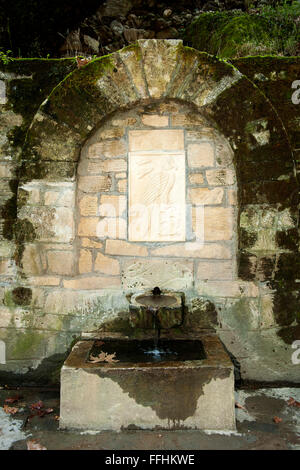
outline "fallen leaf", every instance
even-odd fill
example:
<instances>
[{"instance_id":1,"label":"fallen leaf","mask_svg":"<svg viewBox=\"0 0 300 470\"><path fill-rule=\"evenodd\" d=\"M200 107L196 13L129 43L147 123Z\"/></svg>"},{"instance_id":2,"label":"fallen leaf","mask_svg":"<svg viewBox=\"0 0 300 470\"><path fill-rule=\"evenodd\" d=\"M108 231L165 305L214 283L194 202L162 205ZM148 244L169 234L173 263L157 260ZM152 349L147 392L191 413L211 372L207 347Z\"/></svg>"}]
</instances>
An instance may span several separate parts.
<instances>
[{"instance_id":1,"label":"fallen leaf","mask_svg":"<svg viewBox=\"0 0 300 470\"><path fill-rule=\"evenodd\" d=\"M56 421L59 421L60 417L59 415L55 415L54 418Z\"/></svg>"},{"instance_id":2,"label":"fallen leaf","mask_svg":"<svg viewBox=\"0 0 300 470\"><path fill-rule=\"evenodd\" d=\"M15 407L9 407L8 405L4 405L3 408L5 412L5 413L10 414L14 414L18 412L19 410L19 408Z\"/></svg>"},{"instance_id":3,"label":"fallen leaf","mask_svg":"<svg viewBox=\"0 0 300 470\"><path fill-rule=\"evenodd\" d=\"M296 401L294 398L290 397L287 403L289 407L290 406L300 407L300 402Z\"/></svg>"},{"instance_id":4,"label":"fallen leaf","mask_svg":"<svg viewBox=\"0 0 300 470\"><path fill-rule=\"evenodd\" d=\"M90 355L89 361L93 363L106 362L111 363L115 362L119 362L119 360L115 359L115 357L116 353L110 354L106 353L102 351L103 352L100 352L98 356L96 356Z\"/></svg>"},{"instance_id":5,"label":"fallen leaf","mask_svg":"<svg viewBox=\"0 0 300 470\"><path fill-rule=\"evenodd\" d=\"M27 450L47 450L47 448L43 446L35 439L27 441Z\"/></svg>"},{"instance_id":6,"label":"fallen leaf","mask_svg":"<svg viewBox=\"0 0 300 470\"><path fill-rule=\"evenodd\" d=\"M245 411L247 411L246 408L237 402L236 401L235 406L236 408L241 409Z\"/></svg>"},{"instance_id":7,"label":"fallen leaf","mask_svg":"<svg viewBox=\"0 0 300 470\"><path fill-rule=\"evenodd\" d=\"M105 345L104 341L96 340L98 341L95 341L94 345L97 347L99 347L103 345L104 343Z\"/></svg>"},{"instance_id":8,"label":"fallen leaf","mask_svg":"<svg viewBox=\"0 0 300 470\"><path fill-rule=\"evenodd\" d=\"M11 404L16 402L23 398L22 396L18 395L15 396L6 398L5 401L5 403L7 403Z\"/></svg>"},{"instance_id":9,"label":"fallen leaf","mask_svg":"<svg viewBox=\"0 0 300 470\"><path fill-rule=\"evenodd\" d=\"M41 401L39 401L31 405L30 406L30 407L32 410L39 409L43 408L44 406L43 402Z\"/></svg>"},{"instance_id":10,"label":"fallen leaf","mask_svg":"<svg viewBox=\"0 0 300 470\"><path fill-rule=\"evenodd\" d=\"M282 418L280 418L277 416L276 415L273 419L273 421L277 424L281 422L282 422Z\"/></svg>"},{"instance_id":11,"label":"fallen leaf","mask_svg":"<svg viewBox=\"0 0 300 470\"><path fill-rule=\"evenodd\" d=\"M76 57L77 67L79 68L85 65L91 61L93 59L91 58L82 58Z\"/></svg>"}]
</instances>

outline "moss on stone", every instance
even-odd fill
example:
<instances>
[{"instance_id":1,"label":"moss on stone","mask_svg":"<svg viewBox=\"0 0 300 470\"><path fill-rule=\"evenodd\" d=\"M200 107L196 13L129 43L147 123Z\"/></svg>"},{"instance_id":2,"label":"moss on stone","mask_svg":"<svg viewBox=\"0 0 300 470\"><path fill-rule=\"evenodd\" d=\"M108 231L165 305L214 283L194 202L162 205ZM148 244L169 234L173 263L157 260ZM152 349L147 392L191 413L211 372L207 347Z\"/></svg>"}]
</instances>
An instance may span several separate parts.
<instances>
[{"instance_id":1,"label":"moss on stone","mask_svg":"<svg viewBox=\"0 0 300 470\"><path fill-rule=\"evenodd\" d=\"M183 35L184 40L197 49L206 51L214 55L227 58L261 54L281 54L292 55L297 48L297 41L299 41L299 30L293 20L288 17L280 18L275 15L255 15L238 12L226 11L224 12L213 12L203 13L190 24Z\"/></svg>"}]
</instances>

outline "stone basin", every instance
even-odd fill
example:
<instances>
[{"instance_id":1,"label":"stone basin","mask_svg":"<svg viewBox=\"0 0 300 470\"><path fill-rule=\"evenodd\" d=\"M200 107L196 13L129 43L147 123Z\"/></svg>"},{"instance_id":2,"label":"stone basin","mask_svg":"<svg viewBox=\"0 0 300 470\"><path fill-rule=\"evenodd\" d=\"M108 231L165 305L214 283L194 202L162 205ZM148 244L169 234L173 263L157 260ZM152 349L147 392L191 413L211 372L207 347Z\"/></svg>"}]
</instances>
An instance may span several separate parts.
<instances>
[{"instance_id":1,"label":"stone basin","mask_svg":"<svg viewBox=\"0 0 300 470\"><path fill-rule=\"evenodd\" d=\"M61 396L60 429L106 430L139 429L200 429L235 430L234 385L233 365L216 334L207 334L200 337L172 340L163 339L159 347L172 350L173 355L164 354L158 361L147 355L142 361L139 349L151 346L145 341L138 346L135 340L108 338L78 341L61 369ZM90 355L96 356L101 351L111 354L116 353L114 358L118 362L90 362Z\"/></svg>"},{"instance_id":2,"label":"stone basin","mask_svg":"<svg viewBox=\"0 0 300 470\"><path fill-rule=\"evenodd\" d=\"M156 308L170 306L176 304L177 300L177 298L173 296L169 295L163 295L165 294L161 295L140 295L135 298L135 301L139 304L140 304L144 306Z\"/></svg>"}]
</instances>

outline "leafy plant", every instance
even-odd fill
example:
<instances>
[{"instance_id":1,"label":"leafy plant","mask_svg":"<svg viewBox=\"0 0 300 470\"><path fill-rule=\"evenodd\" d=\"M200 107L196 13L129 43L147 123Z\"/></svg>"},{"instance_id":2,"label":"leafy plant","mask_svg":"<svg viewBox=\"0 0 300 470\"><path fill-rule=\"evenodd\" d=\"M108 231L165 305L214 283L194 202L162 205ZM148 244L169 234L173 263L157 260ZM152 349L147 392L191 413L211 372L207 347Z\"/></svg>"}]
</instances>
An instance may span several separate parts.
<instances>
[{"instance_id":1,"label":"leafy plant","mask_svg":"<svg viewBox=\"0 0 300 470\"><path fill-rule=\"evenodd\" d=\"M9 56L12 52L13 51L9 50L7 51L6 52L6 53L2 51L0 51L0 63L3 63L5 65L9 63L9 62L13 60L13 58Z\"/></svg>"}]
</instances>

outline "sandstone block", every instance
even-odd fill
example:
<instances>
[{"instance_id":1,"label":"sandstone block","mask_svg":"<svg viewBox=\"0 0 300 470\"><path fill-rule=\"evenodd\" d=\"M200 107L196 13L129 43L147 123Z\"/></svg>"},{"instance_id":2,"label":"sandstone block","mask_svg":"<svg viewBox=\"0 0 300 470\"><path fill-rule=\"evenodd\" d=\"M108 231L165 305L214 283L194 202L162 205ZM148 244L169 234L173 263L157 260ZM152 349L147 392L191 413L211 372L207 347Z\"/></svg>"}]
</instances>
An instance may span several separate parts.
<instances>
[{"instance_id":1,"label":"sandstone block","mask_svg":"<svg viewBox=\"0 0 300 470\"><path fill-rule=\"evenodd\" d=\"M129 256L146 256L148 255L148 251L146 247L142 245L139 245L135 243L129 243L125 241L113 240L107 240L106 243L106 247L105 252L108 254L114 255Z\"/></svg>"},{"instance_id":2,"label":"sandstone block","mask_svg":"<svg viewBox=\"0 0 300 470\"><path fill-rule=\"evenodd\" d=\"M104 255L98 252L95 262L94 270L101 273L111 275L117 275L120 273L120 269L118 260L112 258Z\"/></svg>"},{"instance_id":3,"label":"sandstone block","mask_svg":"<svg viewBox=\"0 0 300 470\"><path fill-rule=\"evenodd\" d=\"M81 249L83 250L80 250L79 261L79 272L80 274L93 272L92 271L92 255L90 251L85 249Z\"/></svg>"},{"instance_id":4,"label":"sandstone block","mask_svg":"<svg viewBox=\"0 0 300 470\"><path fill-rule=\"evenodd\" d=\"M154 115L143 115L142 118L142 123L147 126L156 127L167 127L169 119L168 116Z\"/></svg>"},{"instance_id":5,"label":"sandstone block","mask_svg":"<svg viewBox=\"0 0 300 470\"><path fill-rule=\"evenodd\" d=\"M147 150L145 151L156 150L162 151L167 150L184 150L184 135L182 130L168 129L164 130L135 130L129 131L129 151L140 151Z\"/></svg>"},{"instance_id":6,"label":"sandstone block","mask_svg":"<svg viewBox=\"0 0 300 470\"><path fill-rule=\"evenodd\" d=\"M200 143L194 143L188 145L188 162L189 166L193 168L202 167L209 167L214 166L214 148L212 144L208 142L204 142Z\"/></svg>"},{"instance_id":7,"label":"sandstone block","mask_svg":"<svg viewBox=\"0 0 300 470\"><path fill-rule=\"evenodd\" d=\"M48 271L51 273L58 274L69 275L73 274L74 270L74 256L73 252L54 251L50 251L47 253L48 265Z\"/></svg>"},{"instance_id":8,"label":"sandstone block","mask_svg":"<svg viewBox=\"0 0 300 470\"><path fill-rule=\"evenodd\" d=\"M111 195L109 196L105 195L101 195L100 202L100 216L107 217L117 217L122 215L126 210L127 204L127 200L125 196L121 196Z\"/></svg>"}]
</instances>

